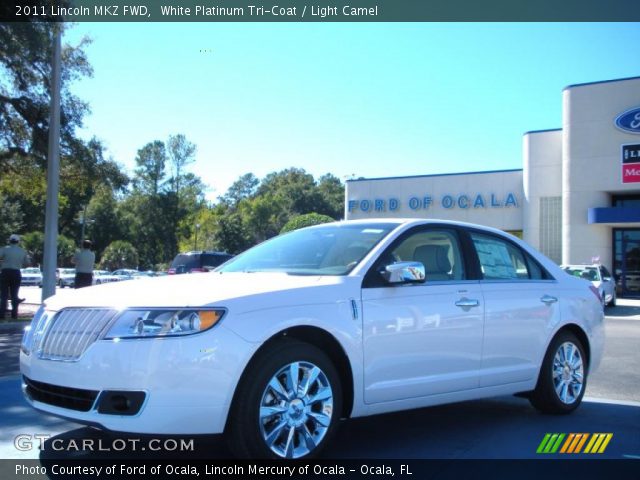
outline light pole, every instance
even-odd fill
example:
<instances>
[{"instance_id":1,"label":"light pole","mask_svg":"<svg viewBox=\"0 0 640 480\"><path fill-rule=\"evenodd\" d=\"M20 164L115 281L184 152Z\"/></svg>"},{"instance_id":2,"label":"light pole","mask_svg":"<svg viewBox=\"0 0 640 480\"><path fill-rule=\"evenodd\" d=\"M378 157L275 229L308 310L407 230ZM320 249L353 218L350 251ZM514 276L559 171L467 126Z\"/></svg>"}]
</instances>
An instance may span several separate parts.
<instances>
[{"instance_id":1,"label":"light pole","mask_svg":"<svg viewBox=\"0 0 640 480\"><path fill-rule=\"evenodd\" d=\"M52 62L51 75L49 135L47 163L47 196L45 216L44 250L43 263L44 271L42 297L42 301L55 294L57 258L58 214L59 204L58 200L59 184L60 109L61 81L61 29L57 24L53 29Z\"/></svg>"},{"instance_id":2,"label":"light pole","mask_svg":"<svg viewBox=\"0 0 640 480\"><path fill-rule=\"evenodd\" d=\"M80 243L81 245L85 238L85 227L86 223L94 223L95 221L96 220L88 219L87 221L86 214L86 207L85 205L81 218L81 234Z\"/></svg>"},{"instance_id":3,"label":"light pole","mask_svg":"<svg viewBox=\"0 0 640 480\"><path fill-rule=\"evenodd\" d=\"M198 243L197 239L198 237L198 231L200 227L200 223L196 223L195 228L195 234L194 247L194 251L197 251L197 247Z\"/></svg>"}]
</instances>

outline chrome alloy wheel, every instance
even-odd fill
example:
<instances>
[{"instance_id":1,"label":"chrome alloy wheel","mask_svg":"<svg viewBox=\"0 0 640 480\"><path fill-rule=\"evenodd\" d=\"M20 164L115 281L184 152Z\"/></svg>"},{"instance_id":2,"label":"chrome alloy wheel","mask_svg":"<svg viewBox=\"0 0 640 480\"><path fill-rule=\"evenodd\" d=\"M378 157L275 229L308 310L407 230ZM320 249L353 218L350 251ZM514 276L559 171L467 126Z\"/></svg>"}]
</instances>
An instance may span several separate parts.
<instances>
[{"instance_id":1,"label":"chrome alloy wheel","mask_svg":"<svg viewBox=\"0 0 640 480\"><path fill-rule=\"evenodd\" d=\"M565 404L573 404L579 397L582 391L584 384L584 363L579 348L574 344L570 342L565 342L560 345L554 357L553 364L553 384L558 398Z\"/></svg>"},{"instance_id":2,"label":"chrome alloy wheel","mask_svg":"<svg viewBox=\"0 0 640 480\"><path fill-rule=\"evenodd\" d=\"M323 440L331 424L333 409L333 392L326 374L317 366L309 362L302 361L288 364L279 370L270 380L262 396L259 413L260 432L268 448L278 456L286 458L298 458L308 454Z\"/></svg>"}]
</instances>

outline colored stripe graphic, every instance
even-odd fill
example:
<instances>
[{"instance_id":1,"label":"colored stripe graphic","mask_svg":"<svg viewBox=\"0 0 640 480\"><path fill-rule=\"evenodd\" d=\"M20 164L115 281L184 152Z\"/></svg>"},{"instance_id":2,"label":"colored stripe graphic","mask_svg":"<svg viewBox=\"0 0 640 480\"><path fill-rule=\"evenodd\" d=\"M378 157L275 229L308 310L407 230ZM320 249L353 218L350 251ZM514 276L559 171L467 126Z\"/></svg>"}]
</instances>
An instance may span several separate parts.
<instances>
[{"instance_id":1,"label":"colored stripe graphic","mask_svg":"<svg viewBox=\"0 0 640 480\"><path fill-rule=\"evenodd\" d=\"M565 438L566 434L562 433L547 433L540 444L537 450L537 453L556 453L563 439Z\"/></svg>"},{"instance_id":2,"label":"colored stripe graphic","mask_svg":"<svg viewBox=\"0 0 640 480\"><path fill-rule=\"evenodd\" d=\"M583 453L603 453L610 441L613 435L612 433L598 433L593 435L592 439Z\"/></svg>"},{"instance_id":3,"label":"colored stripe graphic","mask_svg":"<svg viewBox=\"0 0 640 480\"><path fill-rule=\"evenodd\" d=\"M613 437L613 433L596 433L592 434L586 433L572 433L568 434L560 433L547 433L537 448L536 453L543 454L552 454L556 453L565 454L577 454L581 453L590 454L602 454L605 450ZM586 448L582 451L586 442Z\"/></svg>"}]
</instances>

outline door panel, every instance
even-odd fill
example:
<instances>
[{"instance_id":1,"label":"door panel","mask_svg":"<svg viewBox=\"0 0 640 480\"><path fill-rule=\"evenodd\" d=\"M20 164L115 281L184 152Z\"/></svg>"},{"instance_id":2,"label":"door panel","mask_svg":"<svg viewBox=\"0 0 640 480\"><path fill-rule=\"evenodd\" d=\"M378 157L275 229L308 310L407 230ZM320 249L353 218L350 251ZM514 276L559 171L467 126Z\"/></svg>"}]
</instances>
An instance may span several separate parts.
<instances>
[{"instance_id":1,"label":"door panel","mask_svg":"<svg viewBox=\"0 0 640 480\"><path fill-rule=\"evenodd\" d=\"M553 302L553 282L543 282L482 283L483 294L485 301L485 325L483 347L482 371L479 385L483 387L531 380L538 374L540 360L543 356L548 334L554 323L560 320L560 313L559 301Z\"/></svg>"},{"instance_id":2,"label":"door panel","mask_svg":"<svg viewBox=\"0 0 640 480\"><path fill-rule=\"evenodd\" d=\"M447 284L365 289L363 293L365 386L365 403L373 403L425 396L474 388L478 387L478 373L480 369L483 314L483 304L480 287L476 284ZM455 306L459 300L478 300L478 306Z\"/></svg>"}]
</instances>

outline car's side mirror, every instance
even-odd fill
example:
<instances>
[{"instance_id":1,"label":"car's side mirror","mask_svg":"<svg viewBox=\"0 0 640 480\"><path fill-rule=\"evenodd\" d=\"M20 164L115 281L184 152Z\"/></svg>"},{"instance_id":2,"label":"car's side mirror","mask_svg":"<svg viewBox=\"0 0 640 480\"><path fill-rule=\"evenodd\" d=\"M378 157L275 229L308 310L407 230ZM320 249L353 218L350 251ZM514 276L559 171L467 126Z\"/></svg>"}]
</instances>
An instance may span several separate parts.
<instances>
[{"instance_id":1,"label":"car's side mirror","mask_svg":"<svg viewBox=\"0 0 640 480\"><path fill-rule=\"evenodd\" d=\"M397 262L386 266L384 270L381 273L386 282L390 284L419 283L423 283L426 277L424 265L420 262Z\"/></svg>"}]
</instances>

